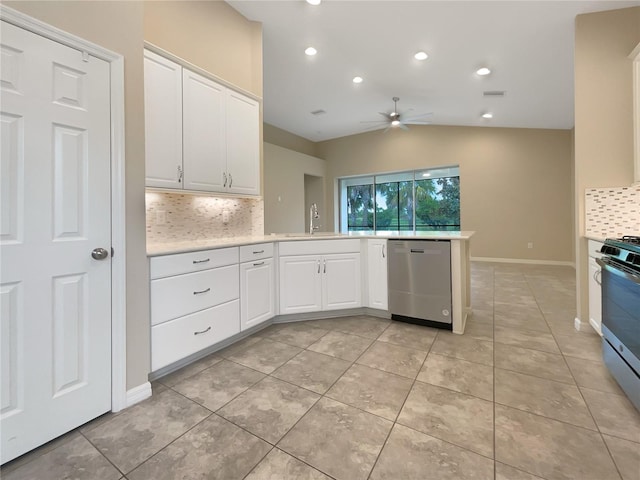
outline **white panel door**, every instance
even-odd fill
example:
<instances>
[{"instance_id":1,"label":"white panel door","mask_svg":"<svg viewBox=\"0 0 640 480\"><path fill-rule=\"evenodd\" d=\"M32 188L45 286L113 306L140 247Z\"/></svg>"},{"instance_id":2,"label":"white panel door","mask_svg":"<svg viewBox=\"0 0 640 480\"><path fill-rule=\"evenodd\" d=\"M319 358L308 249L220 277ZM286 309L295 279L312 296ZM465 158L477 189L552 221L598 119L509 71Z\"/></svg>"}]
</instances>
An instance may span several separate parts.
<instances>
[{"instance_id":1,"label":"white panel door","mask_svg":"<svg viewBox=\"0 0 640 480\"><path fill-rule=\"evenodd\" d=\"M2 122L1 180L2 184L1 255L1 316L2 403L0 412L1 462L6 462L110 410L111 402L111 255L103 260L92 259L91 253L94 248L110 249L110 76L108 63L93 57L84 60L81 52L2 22L1 41L2 59L0 107Z\"/></svg>"},{"instance_id":2,"label":"white panel door","mask_svg":"<svg viewBox=\"0 0 640 480\"><path fill-rule=\"evenodd\" d=\"M226 118L227 140L227 171L229 176L229 191L233 193L252 195L258 195L260 191L260 150L259 127L259 106L258 102L231 90L227 90Z\"/></svg>"},{"instance_id":3,"label":"white panel door","mask_svg":"<svg viewBox=\"0 0 640 480\"><path fill-rule=\"evenodd\" d=\"M386 240L368 240L368 273L367 277L368 285L368 289L369 307L382 310L388 310L388 289Z\"/></svg>"},{"instance_id":4,"label":"white panel door","mask_svg":"<svg viewBox=\"0 0 640 480\"><path fill-rule=\"evenodd\" d=\"M263 322L275 316L275 301L273 260L270 258L240 264L240 271L241 330L245 330Z\"/></svg>"},{"instance_id":5,"label":"white panel door","mask_svg":"<svg viewBox=\"0 0 640 480\"><path fill-rule=\"evenodd\" d=\"M322 311L322 287L321 258L317 256L291 256L289 257L280 257L279 269L280 285L280 313L285 314Z\"/></svg>"},{"instance_id":6,"label":"white panel door","mask_svg":"<svg viewBox=\"0 0 640 480\"><path fill-rule=\"evenodd\" d=\"M182 67L176 63L145 49L144 54L145 135L145 153L146 185L152 187L175 188L182 189Z\"/></svg>"},{"instance_id":7,"label":"white panel door","mask_svg":"<svg viewBox=\"0 0 640 480\"><path fill-rule=\"evenodd\" d=\"M361 283L360 254L341 254L324 256L322 260L322 270L323 274L322 287L322 302L323 310L343 309L360 307L362 305L361 292Z\"/></svg>"},{"instance_id":8,"label":"white panel door","mask_svg":"<svg viewBox=\"0 0 640 480\"><path fill-rule=\"evenodd\" d=\"M202 76L188 70L183 69L183 142L184 188L189 190L224 191L228 183L226 169L225 136L225 96L226 88Z\"/></svg>"}]
</instances>

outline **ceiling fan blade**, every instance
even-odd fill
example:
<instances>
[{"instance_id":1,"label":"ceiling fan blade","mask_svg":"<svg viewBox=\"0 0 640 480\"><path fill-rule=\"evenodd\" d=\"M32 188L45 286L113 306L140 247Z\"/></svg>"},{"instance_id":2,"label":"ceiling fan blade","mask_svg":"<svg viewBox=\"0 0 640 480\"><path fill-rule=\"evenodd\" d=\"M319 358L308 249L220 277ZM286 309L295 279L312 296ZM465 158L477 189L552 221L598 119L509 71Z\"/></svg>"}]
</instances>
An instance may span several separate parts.
<instances>
[{"instance_id":1,"label":"ceiling fan blade","mask_svg":"<svg viewBox=\"0 0 640 480\"><path fill-rule=\"evenodd\" d=\"M393 120L392 119L391 115L387 113L381 112L377 112L384 117L389 121Z\"/></svg>"},{"instance_id":2,"label":"ceiling fan blade","mask_svg":"<svg viewBox=\"0 0 640 480\"><path fill-rule=\"evenodd\" d=\"M384 128L385 123L382 123L382 124L366 126L364 126L362 130L364 131L368 131L379 130L383 128Z\"/></svg>"},{"instance_id":3,"label":"ceiling fan blade","mask_svg":"<svg viewBox=\"0 0 640 480\"><path fill-rule=\"evenodd\" d=\"M403 117L403 122L405 122L405 123L426 118L433 116L433 112L428 112L430 113L419 114L421 115L416 115L406 118Z\"/></svg>"},{"instance_id":4,"label":"ceiling fan blade","mask_svg":"<svg viewBox=\"0 0 640 480\"><path fill-rule=\"evenodd\" d=\"M393 127L389 124L383 132L384 133L386 133Z\"/></svg>"},{"instance_id":5,"label":"ceiling fan blade","mask_svg":"<svg viewBox=\"0 0 640 480\"><path fill-rule=\"evenodd\" d=\"M362 121L359 123L364 124L385 124L390 122L383 120L376 120L374 121Z\"/></svg>"},{"instance_id":6,"label":"ceiling fan blade","mask_svg":"<svg viewBox=\"0 0 640 480\"><path fill-rule=\"evenodd\" d=\"M397 126L403 130L408 131L409 129L410 128L403 123L401 123Z\"/></svg>"}]
</instances>

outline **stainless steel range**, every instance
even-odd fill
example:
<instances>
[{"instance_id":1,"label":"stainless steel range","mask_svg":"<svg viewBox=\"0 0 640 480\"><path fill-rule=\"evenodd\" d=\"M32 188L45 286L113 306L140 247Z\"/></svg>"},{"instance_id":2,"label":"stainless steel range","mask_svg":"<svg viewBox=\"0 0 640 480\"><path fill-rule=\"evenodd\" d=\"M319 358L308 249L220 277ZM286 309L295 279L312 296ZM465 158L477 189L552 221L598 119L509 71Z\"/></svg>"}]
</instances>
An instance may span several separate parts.
<instances>
[{"instance_id":1,"label":"stainless steel range","mask_svg":"<svg viewBox=\"0 0 640 480\"><path fill-rule=\"evenodd\" d=\"M603 354L604 362L634 405L640 410L640 237L626 236L619 239L607 239L601 250L602 258L597 260L602 269L602 314Z\"/></svg>"}]
</instances>

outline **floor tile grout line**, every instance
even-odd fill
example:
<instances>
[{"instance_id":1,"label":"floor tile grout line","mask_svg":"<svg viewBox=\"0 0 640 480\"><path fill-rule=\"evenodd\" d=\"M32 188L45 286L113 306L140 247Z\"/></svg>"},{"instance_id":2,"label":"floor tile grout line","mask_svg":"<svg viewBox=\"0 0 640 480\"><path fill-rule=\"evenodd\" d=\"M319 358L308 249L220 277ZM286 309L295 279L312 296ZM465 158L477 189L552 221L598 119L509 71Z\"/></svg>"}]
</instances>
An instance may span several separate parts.
<instances>
[{"instance_id":1,"label":"floor tile grout line","mask_svg":"<svg viewBox=\"0 0 640 480\"><path fill-rule=\"evenodd\" d=\"M83 432L80 432L78 429L78 433L97 451L102 457L106 459L109 464L110 464L119 472L121 476L125 476L127 474L124 472L95 445L90 439L85 436Z\"/></svg>"},{"instance_id":2,"label":"floor tile grout line","mask_svg":"<svg viewBox=\"0 0 640 480\"><path fill-rule=\"evenodd\" d=\"M498 458L497 449L496 424L496 368L495 329L495 291L496 287L495 276L495 267L492 272L493 288L492 314L493 324L493 329L492 327L494 345L493 352L493 369L492 373L493 377L493 439L493 452L494 480L497 480L497 456Z\"/></svg>"},{"instance_id":3,"label":"floor tile grout line","mask_svg":"<svg viewBox=\"0 0 640 480\"><path fill-rule=\"evenodd\" d=\"M391 434L398 423L398 419L406 403L406 402L414 387L418 377L424 366L433 346L437 339L440 334L439 330L434 337L426 354L414 378L412 383L405 396L404 400L397 413L394 419L385 439L367 476L367 480L369 480L380 458L389 439Z\"/></svg>"},{"instance_id":4,"label":"floor tile grout line","mask_svg":"<svg viewBox=\"0 0 640 480\"><path fill-rule=\"evenodd\" d=\"M330 400L347 406L351 408L357 408L340 402L338 402L330 397L326 397L326 394L344 375L355 363L359 357L352 362L350 364L344 372L339 376L336 379L331 385L316 401L287 431L278 441L275 446L279 448L278 445L289 433L295 429L295 428L309 413L324 397ZM300 459L292 453L282 449L281 450L294 458L301 461L304 463L307 463ZM313 468L333 478L335 478L319 468L312 465L309 465ZM375 338L378 338L389 327L390 322L381 333ZM312 350L308 350L306 347L303 351L308 351L316 353L320 353ZM337 356L332 358L338 358ZM368 411L363 413L369 413ZM357 409L361 411L363 410Z\"/></svg>"}]
</instances>

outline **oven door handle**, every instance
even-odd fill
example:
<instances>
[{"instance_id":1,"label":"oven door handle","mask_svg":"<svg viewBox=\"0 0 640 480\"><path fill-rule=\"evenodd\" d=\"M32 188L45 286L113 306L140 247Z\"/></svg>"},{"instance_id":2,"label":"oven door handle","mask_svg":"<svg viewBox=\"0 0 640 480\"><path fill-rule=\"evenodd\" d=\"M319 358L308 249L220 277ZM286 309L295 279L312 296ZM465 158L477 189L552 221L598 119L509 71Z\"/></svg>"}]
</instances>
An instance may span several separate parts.
<instances>
[{"instance_id":1,"label":"oven door handle","mask_svg":"<svg viewBox=\"0 0 640 480\"><path fill-rule=\"evenodd\" d=\"M640 276L629 273L617 268L609 263L604 259L596 259L597 264L601 266L601 268L605 269L611 273L617 275L630 281L637 284L640 284Z\"/></svg>"}]
</instances>

